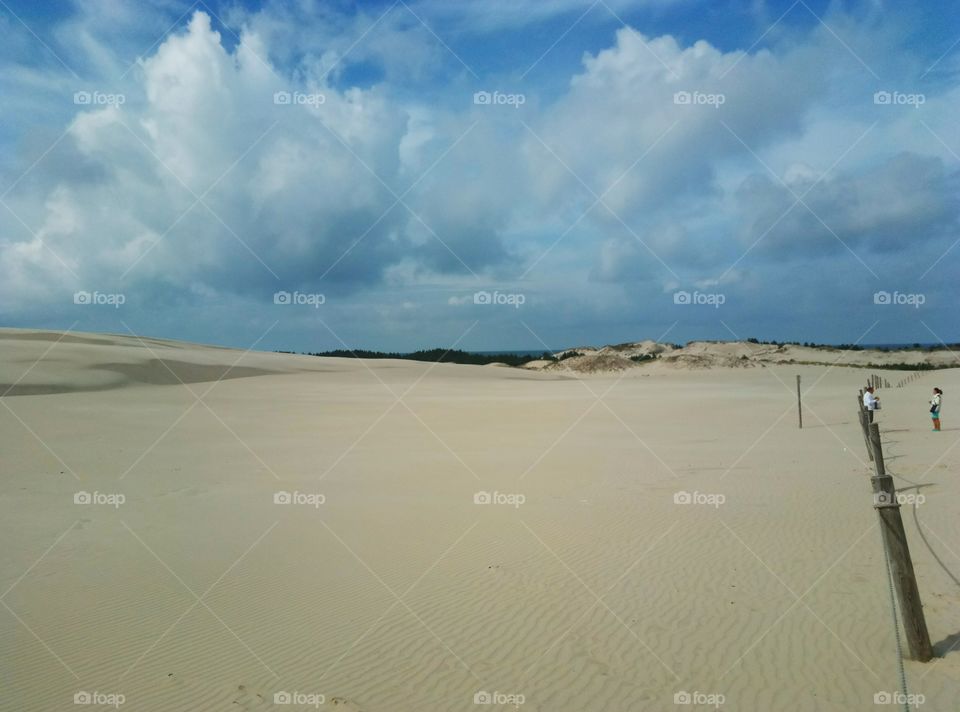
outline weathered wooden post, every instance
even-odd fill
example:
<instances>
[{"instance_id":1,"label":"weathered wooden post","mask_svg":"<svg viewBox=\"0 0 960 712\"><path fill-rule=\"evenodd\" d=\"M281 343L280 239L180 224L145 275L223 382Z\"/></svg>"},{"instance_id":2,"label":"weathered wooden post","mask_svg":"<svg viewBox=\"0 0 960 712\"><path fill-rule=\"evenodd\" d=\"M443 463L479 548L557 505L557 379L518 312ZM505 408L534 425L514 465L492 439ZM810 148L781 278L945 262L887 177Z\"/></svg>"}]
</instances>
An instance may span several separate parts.
<instances>
[{"instance_id":1,"label":"weathered wooden post","mask_svg":"<svg viewBox=\"0 0 960 712\"><path fill-rule=\"evenodd\" d=\"M798 425L799 429L802 429L802 416L801 393L801 376L797 374L796 379L797 393L798 415Z\"/></svg>"},{"instance_id":2,"label":"weathered wooden post","mask_svg":"<svg viewBox=\"0 0 960 712\"><path fill-rule=\"evenodd\" d=\"M869 436L867 412L863 404L863 395L864 391L862 388L859 393L858 402L858 417L869 460L873 462L873 451Z\"/></svg>"},{"instance_id":3,"label":"weathered wooden post","mask_svg":"<svg viewBox=\"0 0 960 712\"><path fill-rule=\"evenodd\" d=\"M870 441L873 449L876 474L871 478L874 495L874 508L878 511L886 554L896 591L911 658L923 662L933 659L933 650L925 620L921 601L900 511L900 506L893 483L893 478L886 473L878 424L869 424Z\"/></svg>"}]
</instances>

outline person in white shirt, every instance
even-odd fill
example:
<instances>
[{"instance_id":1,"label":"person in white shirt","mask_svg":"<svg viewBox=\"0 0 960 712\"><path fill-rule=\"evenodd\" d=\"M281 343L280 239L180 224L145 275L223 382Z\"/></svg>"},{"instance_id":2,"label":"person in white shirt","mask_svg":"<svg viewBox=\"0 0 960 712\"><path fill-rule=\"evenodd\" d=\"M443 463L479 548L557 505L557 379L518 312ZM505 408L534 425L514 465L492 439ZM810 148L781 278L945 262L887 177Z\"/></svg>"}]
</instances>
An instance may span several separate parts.
<instances>
[{"instance_id":1,"label":"person in white shirt","mask_svg":"<svg viewBox=\"0 0 960 712\"><path fill-rule=\"evenodd\" d=\"M931 405L930 412L933 424L933 430L938 432L941 430L940 417L940 411L942 396L942 390L938 388L933 388L933 397L930 402Z\"/></svg>"},{"instance_id":2,"label":"person in white shirt","mask_svg":"<svg viewBox=\"0 0 960 712\"><path fill-rule=\"evenodd\" d=\"M879 399L874 394L874 387L869 387L864 391L863 398L863 405L868 413L869 422L872 423L874 419L874 413L879 407Z\"/></svg>"}]
</instances>

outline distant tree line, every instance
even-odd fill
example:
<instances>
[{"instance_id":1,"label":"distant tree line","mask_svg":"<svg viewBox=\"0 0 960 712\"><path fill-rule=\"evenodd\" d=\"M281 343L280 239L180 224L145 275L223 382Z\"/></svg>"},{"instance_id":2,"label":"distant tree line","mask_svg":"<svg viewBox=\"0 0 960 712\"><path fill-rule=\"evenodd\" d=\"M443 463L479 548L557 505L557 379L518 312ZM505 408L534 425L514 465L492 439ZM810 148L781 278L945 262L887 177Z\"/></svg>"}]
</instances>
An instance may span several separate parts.
<instances>
[{"instance_id":1,"label":"distant tree line","mask_svg":"<svg viewBox=\"0 0 960 712\"><path fill-rule=\"evenodd\" d=\"M523 355L503 353L497 354L479 354L453 349L435 348L408 353L371 351L360 349L355 350L339 349L330 351L309 353L307 355L323 357L378 359L397 359L428 362L441 362L474 365L486 365L492 363L503 363L510 366L520 366L535 360L557 360L552 354L545 352L539 355Z\"/></svg>"},{"instance_id":2,"label":"distant tree line","mask_svg":"<svg viewBox=\"0 0 960 712\"><path fill-rule=\"evenodd\" d=\"M918 343L910 345L886 346L865 346L858 344L824 344L813 342L783 341L767 341L749 338L745 340L751 344L770 345L781 347L789 345L816 348L826 348L840 350L861 351L867 348L875 350L892 351L919 351L930 352L948 350L955 350L960 348L960 344L943 344L925 345Z\"/></svg>"}]
</instances>

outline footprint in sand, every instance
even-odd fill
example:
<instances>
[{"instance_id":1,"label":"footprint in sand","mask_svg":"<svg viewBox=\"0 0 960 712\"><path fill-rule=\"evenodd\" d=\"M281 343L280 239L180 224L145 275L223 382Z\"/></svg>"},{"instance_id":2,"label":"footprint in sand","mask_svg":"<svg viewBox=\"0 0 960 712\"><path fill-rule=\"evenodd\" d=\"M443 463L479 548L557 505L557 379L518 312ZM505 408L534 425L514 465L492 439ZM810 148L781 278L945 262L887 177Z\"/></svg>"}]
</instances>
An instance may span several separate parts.
<instances>
[{"instance_id":1,"label":"footprint in sand","mask_svg":"<svg viewBox=\"0 0 960 712\"><path fill-rule=\"evenodd\" d=\"M245 684L239 684L231 704L238 706L235 709L250 710L265 709L267 702L267 698L262 693L249 690Z\"/></svg>"}]
</instances>

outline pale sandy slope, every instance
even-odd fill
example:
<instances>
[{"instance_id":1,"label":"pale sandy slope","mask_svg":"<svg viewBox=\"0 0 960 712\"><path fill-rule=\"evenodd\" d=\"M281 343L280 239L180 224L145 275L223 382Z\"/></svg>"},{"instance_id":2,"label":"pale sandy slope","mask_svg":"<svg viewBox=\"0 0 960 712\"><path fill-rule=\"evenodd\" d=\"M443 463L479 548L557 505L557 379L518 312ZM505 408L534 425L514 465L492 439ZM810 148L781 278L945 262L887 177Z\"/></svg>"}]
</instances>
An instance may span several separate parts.
<instances>
[{"instance_id":1,"label":"pale sandy slope","mask_svg":"<svg viewBox=\"0 0 960 712\"><path fill-rule=\"evenodd\" d=\"M852 417L863 370L806 366L595 376L584 379L501 368L317 359L89 335L67 336L4 331L0 340L0 381L24 394L0 398L0 501L4 544L0 549L2 710L72 710L75 692L122 693L127 710L268 710L277 691L324 694L325 708L380 711L473 710L477 690L524 694L526 711L697 709L672 703L677 691L723 694L727 710L875 710L874 693L897 689L894 634L862 442ZM881 421L892 471L923 486L926 504L904 512L933 639L942 653L960 638L960 410L960 369L926 374L906 388L883 391ZM953 710L960 695L960 650L930 665L907 663L911 690L926 695L925 710ZM930 433L925 404L933 384L945 389L944 433ZM321 507L273 504L277 490L325 494ZM522 506L475 505L480 490L524 494ZM726 496L720 508L673 503L679 490ZM73 504L79 490L126 496L121 507ZM808 388L805 430L797 431L793 388L798 371Z\"/></svg>"}]
</instances>

